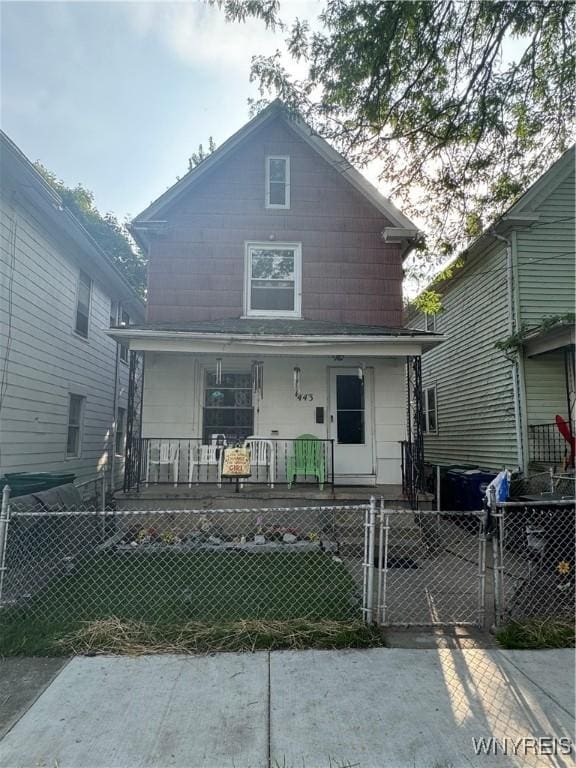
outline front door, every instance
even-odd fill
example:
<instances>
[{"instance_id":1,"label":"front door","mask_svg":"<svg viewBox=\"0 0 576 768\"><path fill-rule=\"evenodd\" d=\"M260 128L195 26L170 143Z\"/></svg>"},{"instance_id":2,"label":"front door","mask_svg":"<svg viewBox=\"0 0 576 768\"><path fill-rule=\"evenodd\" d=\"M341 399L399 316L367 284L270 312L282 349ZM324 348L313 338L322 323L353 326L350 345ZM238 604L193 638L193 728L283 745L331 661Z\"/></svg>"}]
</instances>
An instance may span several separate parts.
<instances>
[{"instance_id":1,"label":"front door","mask_svg":"<svg viewBox=\"0 0 576 768\"><path fill-rule=\"evenodd\" d=\"M374 476L372 421L371 384L370 371L361 372L358 367L352 368L330 368L330 436L334 441L334 471L340 482L368 482L367 476Z\"/></svg>"}]
</instances>

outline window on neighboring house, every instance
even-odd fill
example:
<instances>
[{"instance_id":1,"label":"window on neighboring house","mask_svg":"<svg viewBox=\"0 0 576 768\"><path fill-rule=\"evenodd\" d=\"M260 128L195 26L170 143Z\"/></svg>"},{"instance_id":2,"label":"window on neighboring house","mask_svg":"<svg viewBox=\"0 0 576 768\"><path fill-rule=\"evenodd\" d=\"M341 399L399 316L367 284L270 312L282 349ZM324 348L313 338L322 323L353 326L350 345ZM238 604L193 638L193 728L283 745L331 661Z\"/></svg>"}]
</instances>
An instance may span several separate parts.
<instances>
[{"instance_id":1,"label":"window on neighboring house","mask_svg":"<svg viewBox=\"0 0 576 768\"><path fill-rule=\"evenodd\" d=\"M248 316L272 316L299 317L301 309L301 246L297 244L270 245L266 244L247 244L246 265L245 311Z\"/></svg>"},{"instance_id":2,"label":"window on neighboring house","mask_svg":"<svg viewBox=\"0 0 576 768\"><path fill-rule=\"evenodd\" d=\"M127 364L129 356L129 345L120 343L120 359ZM130 322L130 318L128 313L121 308L120 309L120 326L128 326Z\"/></svg>"},{"instance_id":3,"label":"window on neighboring house","mask_svg":"<svg viewBox=\"0 0 576 768\"><path fill-rule=\"evenodd\" d=\"M78 284L76 313L75 330L78 334L86 338L88 337L90 309L92 281L88 275L82 271L80 271Z\"/></svg>"},{"instance_id":4,"label":"window on neighboring house","mask_svg":"<svg viewBox=\"0 0 576 768\"><path fill-rule=\"evenodd\" d=\"M428 332L436 332L436 314L431 314L425 313L425 330Z\"/></svg>"},{"instance_id":5,"label":"window on neighboring house","mask_svg":"<svg viewBox=\"0 0 576 768\"><path fill-rule=\"evenodd\" d=\"M436 386L425 388L423 392L424 430L427 433L437 433L437 409Z\"/></svg>"},{"instance_id":6,"label":"window on neighboring house","mask_svg":"<svg viewBox=\"0 0 576 768\"><path fill-rule=\"evenodd\" d=\"M69 400L68 424L67 437L67 446L66 453L67 457L79 457L81 452L81 443L82 421L85 397L69 393Z\"/></svg>"},{"instance_id":7,"label":"window on neighboring house","mask_svg":"<svg viewBox=\"0 0 576 768\"><path fill-rule=\"evenodd\" d=\"M266 208L277 208L290 209L290 158L286 156L271 156L266 158L266 189L265 202Z\"/></svg>"},{"instance_id":8,"label":"window on neighboring house","mask_svg":"<svg viewBox=\"0 0 576 768\"><path fill-rule=\"evenodd\" d=\"M118 407L117 411L116 426L115 449L115 453L120 456L124 454L125 427L126 413L125 408Z\"/></svg>"}]
</instances>

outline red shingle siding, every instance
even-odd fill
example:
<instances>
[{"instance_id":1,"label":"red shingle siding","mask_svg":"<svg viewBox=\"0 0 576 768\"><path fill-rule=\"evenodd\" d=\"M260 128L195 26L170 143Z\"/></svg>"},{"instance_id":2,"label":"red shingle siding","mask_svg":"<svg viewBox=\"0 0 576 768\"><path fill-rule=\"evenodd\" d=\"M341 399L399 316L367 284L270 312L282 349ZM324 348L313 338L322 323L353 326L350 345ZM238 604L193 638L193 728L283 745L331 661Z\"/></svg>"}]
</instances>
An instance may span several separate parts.
<instances>
[{"instance_id":1,"label":"red shingle siding","mask_svg":"<svg viewBox=\"0 0 576 768\"><path fill-rule=\"evenodd\" d=\"M179 322L238 317L243 313L245 241L270 242L271 234L277 242L302 243L302 315L308 319L397 326L402 324L402 264L398 245L384 244L380 233L390 222L335 170L279 119L265 125L219 164L166 212L167 230L152 241L149 257L148 321ZM267 210L264 205L265 187L265 155L290 155L291 173L291 208L287 210Z\"/></svg>"}]
</instances>

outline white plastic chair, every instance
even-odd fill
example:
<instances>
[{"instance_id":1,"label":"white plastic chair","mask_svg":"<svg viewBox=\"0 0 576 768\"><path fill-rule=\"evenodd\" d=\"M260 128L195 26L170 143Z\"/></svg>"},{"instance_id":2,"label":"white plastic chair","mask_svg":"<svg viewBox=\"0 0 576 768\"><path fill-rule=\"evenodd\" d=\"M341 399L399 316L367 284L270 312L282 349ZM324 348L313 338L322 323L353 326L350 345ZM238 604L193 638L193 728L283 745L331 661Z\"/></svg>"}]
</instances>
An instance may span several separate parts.
<instances>
[{"instance_id":1,"label":"white plastic chair","mask_svg":"<svg viewBox=\"0 0 576 768\"><path fill-rule=\"evenodd\" d=\"M221 488L221 457L223 449L221 446L213 445L196 445L191 448L190 457L188 483L190 488L193 482L194 468L198 465L198 478L199 478L201 466L215 466L217 469L217 486Z\"/></svg>"},{"instance_id":2,"label":"white plastic chair","mask_svg":"<svg viewBox=\"0 0 576 768\"><path fill-rule=\"evenodd\" d=\"M275 450L273 441L268 439L255 436L250 436L244 440L243 446L250 449L250 456L251 468L255 468L257 474L260 467L266 467L268 476L269 486L274 489L275 475Z\"/></svg>"},{"instance_id":3,"label":"white plastic chair","mask_svg":"<svg viewBox=\"0 0 576 768\"><path fill-rule=\"evenodd\" d=\"M149 485L152 465L157 467L157 482L159 481L160 475L160 470L162 465L172 465L173 484L175 488L178 483L178 474L180 451L180 446L179 442L170 440L150 440L148 447L146 474L146 488Z\"/></svg>"}]
</instances>

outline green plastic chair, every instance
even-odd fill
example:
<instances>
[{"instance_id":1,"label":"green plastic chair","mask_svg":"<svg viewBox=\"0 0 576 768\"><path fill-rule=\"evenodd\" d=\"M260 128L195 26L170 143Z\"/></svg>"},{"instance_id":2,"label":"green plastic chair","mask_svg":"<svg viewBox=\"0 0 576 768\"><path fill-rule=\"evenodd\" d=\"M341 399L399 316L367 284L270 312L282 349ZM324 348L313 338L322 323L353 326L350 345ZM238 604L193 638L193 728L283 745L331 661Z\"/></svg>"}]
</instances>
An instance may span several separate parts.
<instances>
[{"instance_id":1,"label":"green plastic chair","mask_svg":"<svg viewBox=\"0 0 576 768\"><path fill-rule=\"evenodd\" d=\"M323 490L326 475L325 470L325 461L323 447L321 442L315 435L309 434L302 434L296 438L293 444L293 455L288 457L287 464L287 472L288 488L291 488L296 477L300 475L317 477L319 483L319 489Z\"/></svg>"}]
</instances>

